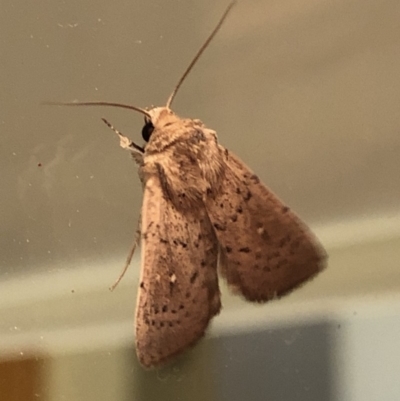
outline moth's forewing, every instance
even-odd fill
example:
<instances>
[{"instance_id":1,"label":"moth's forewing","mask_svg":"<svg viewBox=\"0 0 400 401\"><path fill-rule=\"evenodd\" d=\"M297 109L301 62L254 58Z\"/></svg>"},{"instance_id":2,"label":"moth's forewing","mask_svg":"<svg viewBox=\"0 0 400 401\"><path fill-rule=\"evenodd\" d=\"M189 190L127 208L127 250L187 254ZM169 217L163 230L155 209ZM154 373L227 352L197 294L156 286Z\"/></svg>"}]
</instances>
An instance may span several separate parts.
<instances>
[{"instance_id":1,"label":"moth's forewing","mask_svg":"<svg viewBox=\"0 0 400 401\"><path fill-rule=\"evenodd\" d=\"M315 237L301 220L268 189L261 183L259 179L244 163L231 153L222 148L225 166L224 176L216 193L207 199L206 208L220 245L220 265L221 272L233 290L242 293L247 300L262 302L287 293L311 278L324 268L326 253Z\"/></svg>"},{"instance_id":2,"label":"moth's forewing","mask_svg":"<svg viewBox=\"0 0 400 401\"><path fill-rule=\"evenodd\" d=\"M143 366L148 367L157 366L166 362L175 355L183 351L202 337L211 318L220 311L220 296L217 275L217 257L218 247L214 232L204 209L199 209L187 211L183 210L178 211L163 191L159 176L154 175L145 182L142 212L141 274L136 311L136 342L138 358Z\"/></svg>"}]
</instances>

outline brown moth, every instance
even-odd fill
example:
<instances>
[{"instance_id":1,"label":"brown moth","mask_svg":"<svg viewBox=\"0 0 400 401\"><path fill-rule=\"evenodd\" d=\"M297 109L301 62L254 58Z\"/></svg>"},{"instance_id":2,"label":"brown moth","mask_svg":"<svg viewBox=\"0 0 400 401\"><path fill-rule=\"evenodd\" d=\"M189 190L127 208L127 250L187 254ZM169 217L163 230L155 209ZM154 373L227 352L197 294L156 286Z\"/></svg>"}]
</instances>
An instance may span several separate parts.
<instances>
[{"instance_id":1,"label":"brown moth","mask_svg":"<svg viewBox=\"0 0 400 401\"><path fill-rule=\"evenodd\" d=\"M204 334L209 322L221 309L220 292L218 284L217 267L233 291L254 302L265 302L286 294L314 276L324 268L326 255L321 245L302 221L268 189L242 161L218 143L216 132L208 128L198 119L180 118L169 108L180 86L195 63L221 26L233 4L232 2L183 75L164 107L157 107L149 110L123 104L104 102L62 103L62 105L100 105L129 108L144 114L145 122L142 132L144 147L135 144L104 120L120 136L120 145L130 151L137 165L144 192L141 216L141 271L136 310L136 348L140 363L147 368L162 365L197 342ZM123 272L114 286L118 283L129 264L134 251L133 245Z\"/></svg>"}]
</instances>

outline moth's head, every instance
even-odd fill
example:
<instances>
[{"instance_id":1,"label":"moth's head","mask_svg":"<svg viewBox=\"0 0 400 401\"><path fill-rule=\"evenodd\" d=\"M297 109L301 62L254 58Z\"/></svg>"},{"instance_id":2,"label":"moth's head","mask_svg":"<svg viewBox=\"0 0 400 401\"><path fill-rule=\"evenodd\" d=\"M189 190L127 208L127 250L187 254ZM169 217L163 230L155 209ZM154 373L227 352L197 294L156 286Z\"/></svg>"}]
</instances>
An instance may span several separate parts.
<instances>
[{"instance_id":1,"label":"moth's head","mask_svg":"<svg viewBox=\"0 0 400 401\"><path fill-rule=\"evenodd\" d=\"M145 116L145 123L142 129L142 136L145 141L148 142L154 130L161 130L170 125L174 123L179 121L179 117L168 107L156 107L146 111L148 112Z\"/></svg>"}]
</instances>

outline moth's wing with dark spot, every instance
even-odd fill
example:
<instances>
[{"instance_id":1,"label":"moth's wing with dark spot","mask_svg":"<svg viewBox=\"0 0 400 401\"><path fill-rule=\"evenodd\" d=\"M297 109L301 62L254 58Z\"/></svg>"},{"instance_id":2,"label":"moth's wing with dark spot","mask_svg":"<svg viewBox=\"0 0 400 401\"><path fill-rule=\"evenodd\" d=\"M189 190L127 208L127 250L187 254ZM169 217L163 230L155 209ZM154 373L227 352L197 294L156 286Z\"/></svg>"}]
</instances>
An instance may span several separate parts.
<instances>
[{"instance_id":1,"label":"moth's wing with dark spot","mask_svg":"<svg viewBox=\"0 0 400 401\"><path fill-rule=\"evenodd\" d=\"M203 336L210 319L220 311L220 295L217 274L218 243L203 205L199 208L194 208L187 213L176 210L168 199L163 196L163 191L158 177L152 177L145 183L142 213L142 232L141 273L136 312L136 344L138 357L142 365L146 367L158 366L192 345Z\"/></svg>"},{"instance_id":2,"label":"moth's wing with dark spot","mask_svg":"<svg viewBox=\"0 0 400 401\"><path fill-rule=\"evenodd\" d=\"M220 245L220 270L232 290L242 293L247 300L262 302L287 293L315 275L324 267L326 255L321 245L302 221L269 190L261 183L256 175L238 158L227 151L223 150L224 159L226 164L225 175L221 180L221 186L214 195L207 199L206 207Z\"/></svg>"}]
</instances>

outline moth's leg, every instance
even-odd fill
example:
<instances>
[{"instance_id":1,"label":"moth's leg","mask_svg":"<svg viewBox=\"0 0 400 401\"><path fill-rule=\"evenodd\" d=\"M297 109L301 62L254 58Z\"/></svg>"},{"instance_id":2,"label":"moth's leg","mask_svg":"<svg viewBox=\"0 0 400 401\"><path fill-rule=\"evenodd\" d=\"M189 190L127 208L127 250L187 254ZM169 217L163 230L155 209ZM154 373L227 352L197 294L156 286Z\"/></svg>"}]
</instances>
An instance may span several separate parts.
<instances>
[{"instance_id":1,"label":"moth's leg","mask_svg":"<svg viewBox=\"0 0 400 401\"><path fill-rule=\"evenodd\" d=\"M122 271L115 282L110 288L111 291L113 291L119 283L125 274L131 262L137 246L139 245L139 241L141 234L141 217L140 215L139 219L135 233L134 240L126 260L124 267Z\"/></svg>"}]
</instances>

